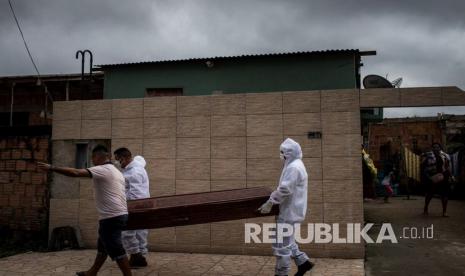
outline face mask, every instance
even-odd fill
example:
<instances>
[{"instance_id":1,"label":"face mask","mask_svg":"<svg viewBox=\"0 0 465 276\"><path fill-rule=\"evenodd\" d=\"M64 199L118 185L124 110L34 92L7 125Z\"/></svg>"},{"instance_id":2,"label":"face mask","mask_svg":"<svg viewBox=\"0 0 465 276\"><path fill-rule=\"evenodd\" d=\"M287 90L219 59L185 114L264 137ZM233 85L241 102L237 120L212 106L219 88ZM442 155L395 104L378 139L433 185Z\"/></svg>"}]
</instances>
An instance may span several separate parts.
<instances>
[{"instance_id":1,"label":"face mask","mask_svg":"<svg viewBox=\"0 0 465 276\"><path fill-rule=\"evenodd\" d=\"M113 163L117 168L121 168L121 164L118 160L114 160Z\"/></svg>"},{"instance_id":2,"label":"face mask","mask_svg":"<svg viewBox=\"0 0 465 276\"><path fill-rule=\"evenodd\" d=\"M283 153L280 153L280 158L281 160L285 160L286 158Z\"/></svg>"}]
</instances>

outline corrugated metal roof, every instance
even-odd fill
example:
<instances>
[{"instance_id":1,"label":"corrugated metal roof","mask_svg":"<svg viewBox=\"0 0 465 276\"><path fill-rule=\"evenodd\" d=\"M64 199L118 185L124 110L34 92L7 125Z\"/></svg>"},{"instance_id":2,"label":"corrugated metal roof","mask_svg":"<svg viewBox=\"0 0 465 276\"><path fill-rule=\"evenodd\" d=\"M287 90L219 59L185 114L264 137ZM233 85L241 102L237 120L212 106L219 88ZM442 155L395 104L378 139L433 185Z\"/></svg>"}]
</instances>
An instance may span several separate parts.
<instances>
[{"instance_id":1,"label":"corrugated metal roof","mask_svg":"<svg viewBox=\"0 0 465 276\"><path fill-rule=\"evenodd\" d=\"M124 66L142 65L162 63L186 62L199 61L209 61L235 59L250 58L259 57L282 56L293 56L316 55L331 54L350 53L359 54L368 53L369 55L377 53L373 51L369 52L361 52L357 49L338 49L334 50L307 51L280 53L254 54L251 54L235 56L219 56L204 58L175 59L165 60L151 61L133 62L129 63L109 64L96 65L96 69L113 67Z\"/></svg>"}]
</instances>

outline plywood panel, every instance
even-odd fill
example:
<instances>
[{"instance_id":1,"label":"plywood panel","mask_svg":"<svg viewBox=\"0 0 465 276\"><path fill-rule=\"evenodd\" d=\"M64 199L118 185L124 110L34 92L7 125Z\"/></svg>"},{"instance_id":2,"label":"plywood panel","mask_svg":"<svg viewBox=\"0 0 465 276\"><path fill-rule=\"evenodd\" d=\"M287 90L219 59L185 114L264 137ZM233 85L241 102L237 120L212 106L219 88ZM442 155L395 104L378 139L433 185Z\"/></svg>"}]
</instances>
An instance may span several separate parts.
<instances>
[{"instance_id":1,"label":"plywood panel","mask_svg":"<svg viewBox=\"0 0 465 276\"><path fill-rule=\"evenodd\" d=\"M132 138L130 139L138 138L142 138L143 136L143 122L142 118L135 118L133 119L113 119L112 122L112 138Z\"/></svg>"},{"instance_id":2,"label":"plywood panel","mask_svg":"<svg viewBox=\"0 0 465 276\"><path fill-rule=\"evenodd\" d=\"M153 97L151 98L144 98L143 103L143 111L144 117L169 117L176 116L177 104L176 97Z\"/></svg>"},{"instance_id":3,"label":"plywood panel","mask_svg":"<svg viewBox=\"0 0 465 276\"><path fill-rule=\"evenodd\" d=\"M177 143L176 152L177 158L210 158L210 138L177 138Z\"/></svg>"},{"instance_id":4,"label":"plywood panel","mask_svg":"<svg viewBox=\"0 0 465 276\"><path fill-rule=\"evenodd\" d=\"M191 180L193 179L198 180L210 180L210 159L176 159L176 180Z\"/></svg>"},{"instance_id":5,"label":"plywood panel","mask_svg":"<svg viewBox=\"0 0 465 276\"><path fill-rule=\"evenodd\" d=\"M322 118L323 136L330 134L360 134L360 111L355 111L353 112L326 112L322 113Z\"/></svg>"},{"instance_id":6,"label":"plywood panel","mask_svg":"<svg viewBox=\"0 0 465 276\"><path fill-rule=\"evenodd\" d=\"M321 111L321 95L320 91L305 91L301 92L283 92L283 113L310 113L317 112L317 113Z\"/></svg>"},{"instance_id":7,"label":"plywood panel","mask_svg":"<svg viewBox=\"0 0 465 276\"><path fill-rule=\"evenodd\" d=\"M377 89L360 89L360 107L401 107L400 96L400 89L396 88L386 88L382 89L381 88Z\"/></svg>"},{"instance_id":8,"label":"plywood panel","mask_svg":"<svg viewBox=\"0 0 465 276\"><path fill-rule=\"evenodd\" d=\"M237 94L233 95L215 95L211 96L211 115L240 115L245 114L246 108L245 98L245 94Z\"/></svg>"},{"instance_id":9,"label":"plywood panel","mask_svg":"<svg viewBox=\"0 0 465 276\"><path fill-rule=\"evenodd\" d=\"M210 116L196 116L192 117L177 117L177 137L210 137Z\"/></svg>"},{"instance_id":10,"label":"plywood panel","mask_svg":"<svg viewBox=\"0 0 465 276\"><path fill-rule=\"evenodd\" d=\"M321 113L301 113L297 114L283 114L284 128L284 135L287 136L292 135L296 135L300 136L305 135L309 132L321 131Z\"/></svg>"},{"instance_id":11,"label":"plywood panel","mask_svg":"<svg viewBox=\"0 0 465 276\"><path fill-rule=\"evenodd\" d=\"M52 135L52 139L55 140L81 139L81 120L54 120L53 122Z\"/></svg>"},{"instance_id":12,"label":"plywood panel","mask_svg":"<svg viewBox=\"0 0 465 276\"><path fill-rule=\"evenodd\" d=\"M362 139L361 135L357 134L328 134L323 136L323 149L324 155L328 157L347 156L360 156L361 152L361 147Z\"/></svg>"},{"instance_id":13,"label":"plywood panel","mask_svg":"<svg viewBox=\"0 0 465 276\"><path fill-rule=\"evenodd\" d=\"M246 158L246 137L211 137L211 158L218 159L225 159L229 158L242 159Z\"/></svg>"},{"instance_id":14,"label":"plywood panel","mask_svg":"<svg viewBox=\"0 0 465 276\"><path fill-rule=\"evenodd\" d=\"M114 99L116 100L112 100L112 118L115 119L139 118L143 118L143 99Z\"/></svg>"},{"instance_id":15,"label":"plywood panel","mask_svg":"<svg viewBox=\"0 0 465 276\"><path fill-rule=\"evenodd\" d=\"M177 116L210 116L210 108L211 96L192 96L184 97L186 96L177 97Z\"/></svg>"},{"instance_id":16,"label":"plywood panel","mask_svg":"<svg viewBox=\"0 0 465 276\"><path fill-rule=\"evenodd\" d=\"M144 120L144 138L171 137L175 137L177 129L177 121L176 117L149 117L151 118L146 117Z\"/></svg>"},{"instance_id":17,"label":"plywood panel","mask_svg":"<svg viewBox=\"0 0 465 276\"><path fill-rule=\"evenodd\" d=\"M358 110L359 106L359 89L340 89L338 90L323 90L321 94L321 107L323 112L348 111Z\"/></svg>"},{"instance_id":18,"label":"plywood panel","mask_svg":"<svg viewBox=\"0 0 465 276\"><path fill-rule=\"evenodd\" d=\"M211 116L211 135L216 137L221 136L231 137L229 136L245 136L246 132L246 117L242 115L234 115L230 116Z\"/></svg>"},{"instance_id":19,"label":"plywood panel","mask_svg":"<svg viewBox=\"0 0 465 276\"><path fill-rule=\"evenodd\" d=\"M110 139L111 137L111 120L82 120L81 137L81 139Z\"/></svg>"},{"instance_id":20,"label":"plywood panel","mask_svg":"<svg viewBox=\"0 0 465 276\"><path fill-rule=\"evenodd\" d=\"M401 98L401 106L404 107L427 106L438 106L442 105L442 96L440 87L420 87L416 88L400 88Z\"/></svg>"},{"instance_id":21,"label":"plywood panel","mask_svg":"<svg viewBox=\"0 0 465 276\"><path fill-rule=\"evenodd\" d=\"M146 158L165 158L172 159L176 158L176 138L160 138L148 139L144 139L143 150L143 156Z\"/></svg>"},{"instance_id":22,"label":"plywood panel","mask_svg":"<svg viewBox=\"0 0 465 276\"><path fill-rule=\"evenodd\" d=\"M268 158L272 159L275 158L279 158L280 146L283 141L283 136L259 136L255 137L247 137L247 158Z\"/></svg>"},{"instance_id":23,"label":"plywood panel","mask_svg":"<svg viewBox=\"0 0 465 276\"><path fill-rule=\"evenodd\" d=\"M233 180L237 179L246 180L246 159L211 159L211 180Z\"/></svg>"},{"instance_id":24,"label":"plywood panel","mask_svg":"<svg viewBox=\"0 0 465 276\"><path fill-rule=\"evenodd\" d=\"M282 114L282 93L257 93L255 94L246 94L246 113L249 114L277 114L275 113Z\"/></svg>"},{"instance_id":25,"label":"plywood panel","mask_svg":"<svg viewBox=\"0 0 465 276\"><path fill-rule=\"evenodd\" d=\"M362 165L361 157L327 157L323 156L323 180L334 180L357 179L361 179L362 175L361 169Z\"/></svg>"},{"instance_id":26,"label":"plywood panel","mask_svg":"<svg viewBox=\"0 0 465 276\"><path fill-rule=\"evenodd\" d=\"M80 120L81 118L81 101L58 101L53 103L53 119L54 121L65 120Z\"/></svg>"},{"instance_id":27,"label":"plywood panel","mask_svg":"<svg viewBox=\"0 0 465 276\"><path fill-rule=\"evenodd\" d=\"M283 119L281 113L276 115L247 115L247 136L277 136L282 135L283 131Z\"/></svg>"},{"instance_id":28,"label":"plywood panel","mask_svg":"<svg viewBox=\"0 0 465 276\"><path fill-rule=\"evenodd\" d=\"M124 147L128 148L131 152L133 156L143 154L143 140L141 139L112 139L111 144L111 151L113 152L119 148Z\"/></svg>"},{"instance_id":29,"label":"plywood panel","mask_svg":"<svg viewBox=\"0 0 465 276\"><path fill-rule=\"evenodd\" d=\"M107 120L111 119L112 105L112 101L110 100L85 100L87 101L82 101L82 119L96 119Z\"/></svg>"}]
</instances>

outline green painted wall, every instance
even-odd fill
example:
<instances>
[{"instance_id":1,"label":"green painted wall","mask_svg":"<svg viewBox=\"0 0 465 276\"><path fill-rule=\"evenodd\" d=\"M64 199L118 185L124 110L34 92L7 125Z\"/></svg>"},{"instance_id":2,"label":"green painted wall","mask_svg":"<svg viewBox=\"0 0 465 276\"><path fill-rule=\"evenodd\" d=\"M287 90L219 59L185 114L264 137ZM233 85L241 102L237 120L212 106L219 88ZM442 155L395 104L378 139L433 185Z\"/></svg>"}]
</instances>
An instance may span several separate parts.
<instances>
[{"instance_id":1,"label":"green painted wall","mask_svg":"<svg viewBox=\"0 0 465 276\"><path fill-rule=\"evenodd\" d=\"M183 88L183 95L208 95L217 90L221 90L224 94L233 93L291 91L355 88L357 75L355 63L359 59L353 53L343 54L303 56L273 56L242 58L234 58L222 60L214 60L214 65L211 69L206 66L205 61L183 61L163 63L157 63L110 67L105 68L104 98L110 99L121 98L143 98L147 88Z\"/></svg>"}]
</instances>

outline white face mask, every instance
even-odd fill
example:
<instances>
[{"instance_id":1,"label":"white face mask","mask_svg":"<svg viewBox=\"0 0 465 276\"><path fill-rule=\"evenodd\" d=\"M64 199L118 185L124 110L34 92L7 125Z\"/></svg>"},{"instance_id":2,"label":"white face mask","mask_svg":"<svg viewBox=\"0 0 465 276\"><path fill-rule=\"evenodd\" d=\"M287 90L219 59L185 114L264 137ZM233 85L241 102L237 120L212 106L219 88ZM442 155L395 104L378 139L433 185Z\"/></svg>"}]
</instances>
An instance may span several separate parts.
<instances>
[{"instance_id":1,"label":"white face mask","mask_svg":"<svg viewBox=\"0 0 465 276\"><path fill-rule=\"evenodd\" d=\"M283 153L280 153L280 158L281 160L285 160L286 158Z\"/></svg>"},{"instance_id":2,"label":"white face mask","mask_svg":"<svg viewBox=\"0 0 465 276\"><path fill-rule=\"evenodd\" d=\"M114 160L113 163L116 167L120 169L121 168L121 164L118 160Z\"/></svg>"}]
</instances>

